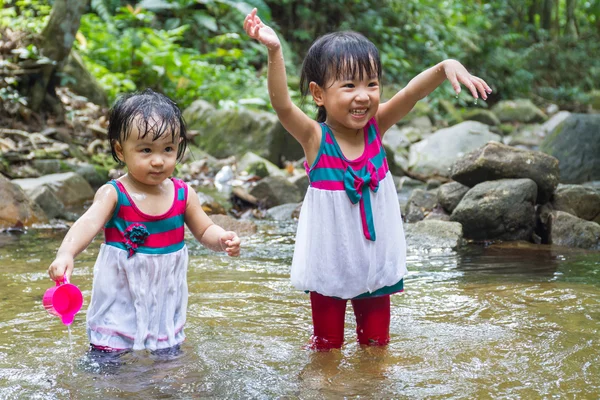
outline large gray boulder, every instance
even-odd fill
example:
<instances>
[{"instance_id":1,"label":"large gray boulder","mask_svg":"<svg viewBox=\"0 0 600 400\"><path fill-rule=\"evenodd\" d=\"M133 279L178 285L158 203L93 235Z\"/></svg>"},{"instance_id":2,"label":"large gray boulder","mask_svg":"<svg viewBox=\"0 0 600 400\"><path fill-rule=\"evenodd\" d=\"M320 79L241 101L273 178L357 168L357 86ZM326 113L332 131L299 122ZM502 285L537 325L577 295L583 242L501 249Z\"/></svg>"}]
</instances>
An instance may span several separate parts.
<instances>
[{"instance_id":1,"label":"large gray boulder","mask_svg":"<svg viewBox=\"0 0 600 400\"><path fill-rule=\"evenodd\" d=\"M483 182L473 187L463 198L451 215L451 220L462 223L465 238L481 241L488 240L530 240L535 226L535 204L537 193L537 187L534 181L529 179L501 180Z\"/></svg>"},{"instance_id":2,"label":"large gray boulder","mask_svg":"<svg viewBox=\"0 0 600 400\"><path fill-rule=\"evenodd\" d=\"M469 187L458 182L449 182L439 187L438 192L437 201L447 212L451 213L456 207L460 202L464 196L470 189Z\"/></svg>"},{"instance_id":3,"label":"large gray boulder","mask_svg":"<svg viewBox=\"0 0 600 400\"><path fill-rule=\"evenodd\" d=\"M595 222L600 224L600 191L596 190L595 188L581 185L559 185L553 196L552 203L552 208L555 210L564 211L582 219Z\"/></svg>"},{"instance_id":4,"label":"large gray boulder","mask_svg":"<svg viewBox=\"0 0 600 400\"><path fill-rule=\"evenodd\" d=\"M560 182L565 183L581 183L600 179L600 114L572 114L550 132L540 146L540 150L557 158L560 163Z\"/></svg>"},{"instance_id":5,"label":"large gray boulder","mask_svg":"<svg viewBox=\"0 0 600 400\"><path fill-rule=\"evenodd\" d=\"M538 203L545 203L550 199L559 181L559 168L557 159L541 152L519 149L496 142L490 142L484 146L466 155L455 162L451 169L452 179L463 184L471 187L477 184L488 180L529 178L537 184L538 190Z\"/></svg>"},{"instance_id":6,"label":"large gray boulder","mask_svg":"<svg viewBox=\"0 0 600 400\"><path fill-rule=\"evenodd\" d=\"M541 222L545 225L548 236L548 243L562 246L575 247L593 250L600 250L600 224L584 220L565 212L554 210L555 211L543 212L541 216Z\"/></svg>"},{"instance_id":7,"label":"large gray boulder","mask_svg":"<svg viewBox=\"0 0 600 400\"><path fill-rule=\"evenodd\" d=\"M419 250L450 249L455 250L464 244L463 235L463 229L460 223L435 220L425 220L410 224L404 225L407 247Z\"/></svg>"},{"instance_id":8,"label":"large gray boulder","mask_svg":"<svg viewBox=\"0 0 600 400\"><path fill-rule=\"evenodd\" d=\"M19 186L12 183L11 181L0 174L0 227L11 227L21 223L25 226L29 226L35 223L42 223L47 222L47 218L43 210L33 202L29 198Z\"/></svg>"},{"instance_id":9,"label":"large gray boulder","mask_svg":"<svg viewBox=\"0 0 600 400\"><path fill-rule=\"evenodd\" d=\"M81 206L85 201L93 199L95 192L87 181L82 177L76 173L72 172L46 175L38 178L18 179L11 181L20 186L28 195L35 192L41 186L47 186L61 202L67 207L74 206Z\"/></svg>"},{"instance_id":10,"label":"large gray boulder","mask_svg":"<svg viewBox=\"0 0 600 400\"><path fill-rule=\"evenodd\" d=\"M425 139L411 146L409 158L409 165L412 172L418 175L428 176L437 175L448 177L450 176L450 168L455 161L463 155L476 149L491 141L500 141L502 137L489 131L489 126L477 121L466 121L445 129L441 129Z\"/></svg>"},{"instance_id":11,"label":"large gray boulder","mask_svg":"<svg viewBox=\"0 0 600 400\"><path fill-rule=\"evenodd\" d=\"M499 101L492 109L492 112L498 117L501 122L541 123L547 120L546 114L536 106L535 106L531 100L527 99L518 99L514 100Z\"/></svg>"},{"instance_id":12,"label":"large gray boulder","mask_svg":"<svg viewBox=\"0 0 600 400\"><path fill-rule=\"evenodd\" d=\"M282 127L275 114L262 111L250 110L242 107L235 109L216 109L206 101L196 100L182 113L190 129L199 132L194 138L194 143L210 154L218 158L224 158L234 155L246 154L249 150L276 164L280 163L282 159L295 160L302 158L304 154L300 144Z\"/></svg>"},{"instance_id":13,"label":"large gray boulder","mask_svg":"<svg viewBox=\"0 0 600 400\"><path fill-rule=\"evenodd\" d=\"M297 186L284 177L278 176L270 176L261 180L250 190L250 194L256 198L264 207L269 208L288 203L298 203L302 200L303 194Z\"/></svg>"}]
</instances>

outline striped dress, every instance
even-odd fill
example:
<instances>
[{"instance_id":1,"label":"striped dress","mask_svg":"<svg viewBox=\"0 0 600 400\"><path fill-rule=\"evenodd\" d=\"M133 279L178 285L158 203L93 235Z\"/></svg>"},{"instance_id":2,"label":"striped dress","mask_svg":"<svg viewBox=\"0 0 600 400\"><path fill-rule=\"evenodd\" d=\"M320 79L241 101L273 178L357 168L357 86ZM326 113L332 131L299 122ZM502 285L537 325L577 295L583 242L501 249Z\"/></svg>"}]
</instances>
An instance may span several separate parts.
<instances>
[{"instance_id":1,"label":"striped dress","mask_svg":"<svg viewBox=\"0 0 600 400\"><path fill-rule=\"evenodd\" d=\"M377 124L373 117L364 128L365 147L362 156L350 161L343 154L333 134L327 125L321 123L322 133L320 148L313 165L305 164L310 183L300 213L291 272L291 279L294 286L304 291L314 291L323 295L347 299L377 296L403 291L403 278L406 274L406 247L397 192L389 169Z\"/></svg>"},{"instance_id":2,"label":"striped dress","mask_svg":"<svg viewBox=\"0 0 600 400\"><path fill-rule=\"evenodd\" d=\"M188 255L184 240L184 216L187 200L187 186L182 180L171 178L175 188L172 206L165 214L156 216L145 214L136 206L122 184L116 180L110 181L118 195L118 202L111 218L104 227L105 241L102 245L94 267L94 276L91 301L87 313L87 330L90 343L96 346L116 349L153 350L171 347L180 343L186 338L183 329L186 319L188 295L186 274L188 261Z\"/></svg>"}]
</instances>

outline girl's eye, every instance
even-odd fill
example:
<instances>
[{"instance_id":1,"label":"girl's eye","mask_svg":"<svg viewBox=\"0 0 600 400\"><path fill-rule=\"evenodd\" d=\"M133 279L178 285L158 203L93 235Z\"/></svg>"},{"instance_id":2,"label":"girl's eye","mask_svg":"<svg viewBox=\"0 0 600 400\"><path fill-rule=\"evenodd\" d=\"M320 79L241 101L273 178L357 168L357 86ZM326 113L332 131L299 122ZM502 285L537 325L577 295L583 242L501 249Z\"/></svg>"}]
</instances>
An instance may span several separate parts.
<instances>
[{"instance_id":1,"label":"girl's eye","mask_svg":"<svg viewBox=\"0 0 600 400\"><path fill-rule=\"evenodd\" d=\"M352 83L347 83L343 85L343 87L348 88L354 88L354 84Z\"/></svg>"},{"instance_id":2,"label":"girl's eye","mask_svg":"<svg viewBox=\"0 0 600 400\"><path fill-rule=\"evenodd\" d=\"M376 82L371 82L369 83L369 87L374 87L378 86L378 82L374 81Z\"/></svg>"},{"instance_id":3,"label":"girl's eye","mask_svg":"<svg viewBox=\"0 0 600 400\"><path fill-rule=\"evenodd\" d=\"M152 153L150 152L153 151L149 148L143 148L141 151L146 154Z\"/></svg>"},{"instance_id":4,"label":"girl's eye","mask_svg":"<svg viewBox=\"0 0 600 400\"><path fill-rule=\"evenodd\" d=\"M167 152L172 152L174 150L173 147L169 147L171 146L165 148L166 153Z\"/></svg>"}]
</instances>

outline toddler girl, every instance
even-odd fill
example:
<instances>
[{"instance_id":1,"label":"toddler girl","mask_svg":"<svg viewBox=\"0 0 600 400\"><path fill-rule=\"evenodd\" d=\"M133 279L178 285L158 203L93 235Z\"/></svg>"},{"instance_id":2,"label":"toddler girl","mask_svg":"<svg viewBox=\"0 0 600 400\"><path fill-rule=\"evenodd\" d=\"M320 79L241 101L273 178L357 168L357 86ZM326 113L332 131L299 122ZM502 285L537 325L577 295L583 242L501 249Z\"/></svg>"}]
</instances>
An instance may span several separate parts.
<instances>
[{"instance_id":1,"label":"toddler girl","mask_svg":"<svg viewBox=\"0 0 600 400\"><path fill-rule=\"evenodd\" d=\"M284 127L303 147L306 159L305 166L310 183L300 212L291 275L293 285L310 293L314 331L311 343L312 349L323 350L341 347L343 343L344 317L347 300L351 300L356 318L359 344L386 345L389 341L390 309L390 294L403 291L403 277L407 274L406 264L405 241L396 189L388 165L381 139L386 131L410 111L418 101L428 95L447 78L459 94L461 83L467 86L476 99L480 94L485 100L491 89L483 80L472 75L456 60L447 60L421 73L388 101L380 104L381 63L377 48L362 35L354 32L338 32L325 35L316 40L308 51L302 67L300 84L303 95L311 94L318 108L317 121L312 120L291 101L287 87L285 67L280 42L275 32L260 20L254 9L245 19L244 27L248 35L266 46L268 51L268 88L272 105Z\"/></svg>"},{"instance_id":2,"label":"toddler girl","mask_svg":"<svg viewBox=\"0 0 600 400\"><path fill-rule=\"evenodd\" d=\"M197 195L194 190L181 180L171 177L177 161L181 159L186 148L186 127L180 111L176 104L162 94L146 91L121 97L111 109L108 133L114 159L127 166L127 174L102 186L97 192L92 205L73 225L64 239L48 271L53 280L69 279L74 266L74 257L86 248L100 230L104 230L104 242L101 246L95 266L91 301L87 314L87 331L92 350L109 352L134 349L162 350L178 346L185 338L184 329L188 296L186 277L188 254L184 239L184 223L202 244L216 251L224 251L231 256L239 256L240 240L234 232L228 232L213 223L202 209Z\"/></svg>"}]
</instances>

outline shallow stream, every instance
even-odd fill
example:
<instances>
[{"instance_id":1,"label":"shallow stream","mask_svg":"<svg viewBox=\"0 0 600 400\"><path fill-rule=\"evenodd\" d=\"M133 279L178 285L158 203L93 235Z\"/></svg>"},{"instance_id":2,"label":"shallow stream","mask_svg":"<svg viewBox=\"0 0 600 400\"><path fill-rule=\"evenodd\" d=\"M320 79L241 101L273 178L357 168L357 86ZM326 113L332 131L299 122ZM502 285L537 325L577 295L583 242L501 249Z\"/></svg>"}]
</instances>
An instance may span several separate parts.
<instances>
[{"instance_id":1,"label":"shallow stream","mask_svg":"<svg viewBox=\"0 0 600 400\"><path fill-rule=\"evenodd\" d=\"M225 398L303 399L342 398L478 399L489 398L600 398L600 253L536 246L470 246L459 253L409 251L409 275L405 281L406 294L392 296L391 344L385 348L361 347L356 344L352 308L347 309L346 343L342 350L319 354L304 349L312 330L308 295L291 288L288 275L293 251L294 223L260 223L258 235L243 240L243 256L235 260L211 252L188 240L191 256L188 277L190 295L186 336L180 355L158 356L141 351L123 356L117 364L101 367L86 360L85 310L90 299L93 265L101 237L78 257L72 282L82 288L85 305L71 327L71 340L67 328L43 309L40 301L45 290L53 284L45 273L65 232L52 230L15 236L0 234L0 399L73 399L142 398L146 399Z\"/></svg>"}]
</instances>

